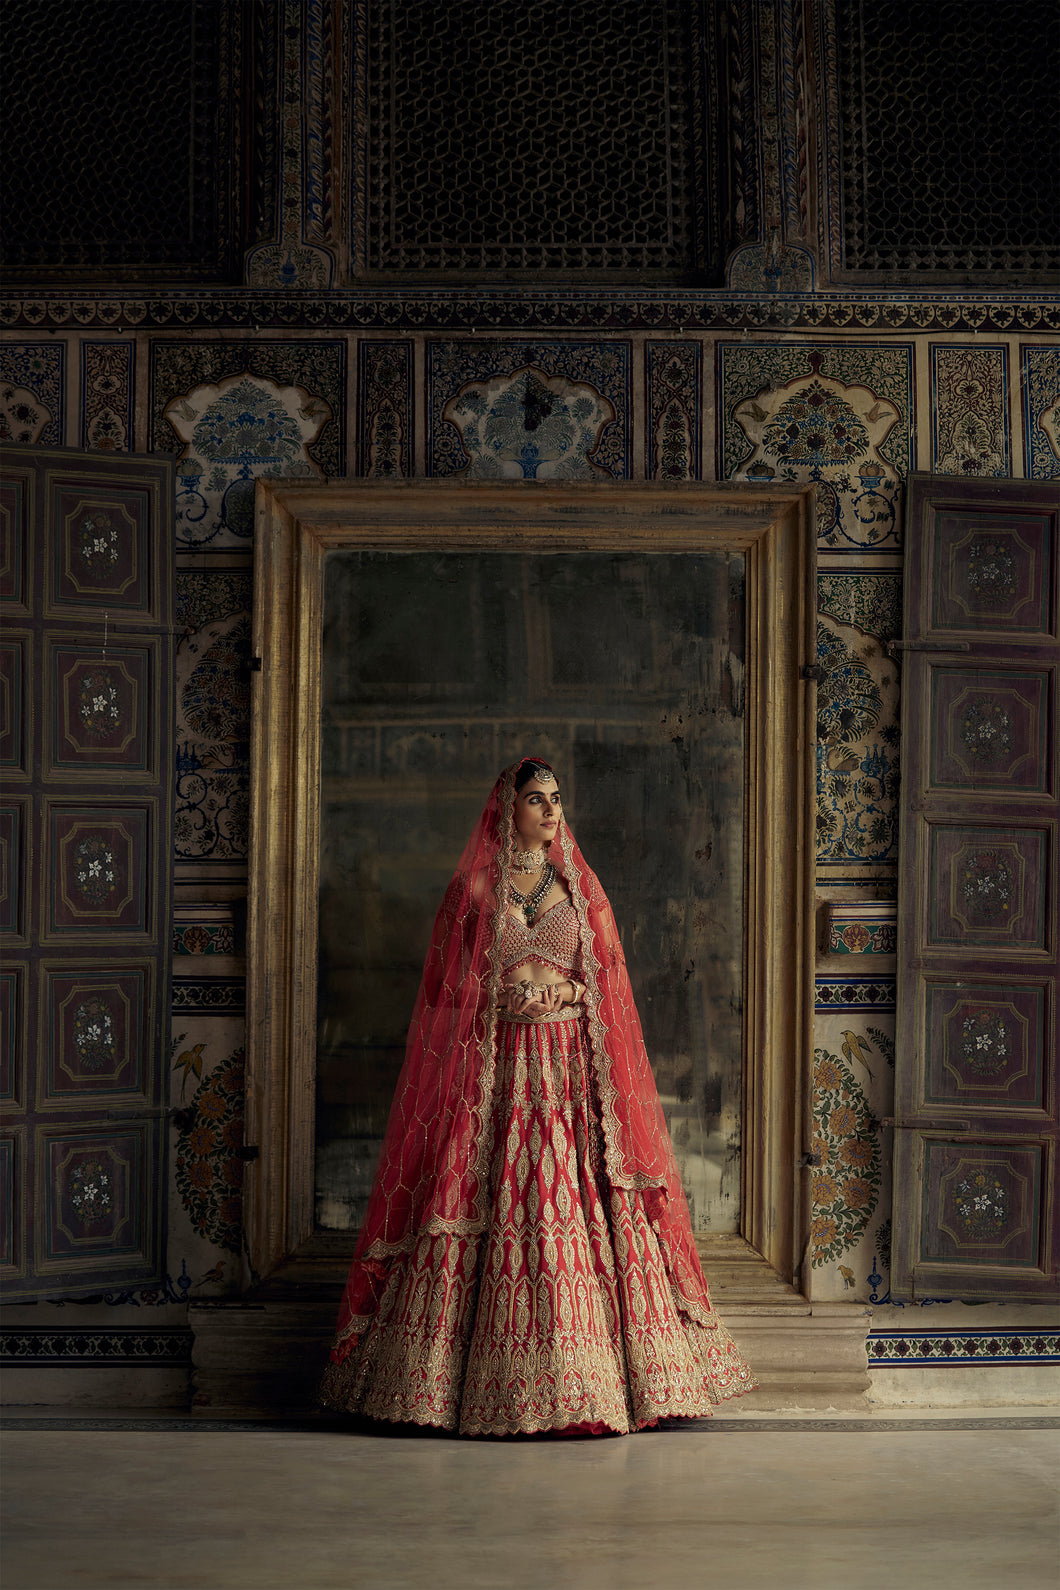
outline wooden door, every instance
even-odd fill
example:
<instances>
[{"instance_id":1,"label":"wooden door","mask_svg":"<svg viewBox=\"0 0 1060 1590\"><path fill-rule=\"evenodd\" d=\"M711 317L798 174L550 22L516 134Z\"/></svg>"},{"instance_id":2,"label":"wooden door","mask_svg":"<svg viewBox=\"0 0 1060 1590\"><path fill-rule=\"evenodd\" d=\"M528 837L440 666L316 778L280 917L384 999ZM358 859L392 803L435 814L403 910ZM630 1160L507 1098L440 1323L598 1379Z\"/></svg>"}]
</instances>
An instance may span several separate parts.
<instances>
[{"instance_id":1,"label":"wooden door","mask_svg":"<svg viewBox=\"0 0 1060 1590\"><path fill-rule=\"evenodd\" d=\"M168 461L8 446L0 475L0 765L4 774L0 814L0 1031L4 1119L0 1147L0 1271L8 1299L72 1296L157 1281L162 1273L165 1206L164 1107L168 1046L173 768L172 465Z\"/></svg>"},{"instance_id":2,"label":"wooden door","mask_svg":"<svg viewBox=\"0 0 1060 1590\"><path fill-rule=\"evenodd\" d=\"M915 474L909 481L906 536L897 1048L892 1295L898 1298L1045 1298L1057 1283L1057 714L1058 626L1057 571L1060 493L1055 482L969 482Z\"/></svg>"}]
</instances>

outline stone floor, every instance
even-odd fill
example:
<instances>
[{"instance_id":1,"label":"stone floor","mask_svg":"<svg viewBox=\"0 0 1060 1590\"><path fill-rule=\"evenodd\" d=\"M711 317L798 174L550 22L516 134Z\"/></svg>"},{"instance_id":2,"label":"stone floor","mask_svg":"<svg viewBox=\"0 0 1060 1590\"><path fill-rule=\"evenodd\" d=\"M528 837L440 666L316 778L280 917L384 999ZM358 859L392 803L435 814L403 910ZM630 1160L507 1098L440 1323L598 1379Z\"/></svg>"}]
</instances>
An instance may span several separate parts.
<instances>
[{"instance_id":1,"label":"stone floor","mask_svg":"<svg viewBox=\"0 0 1060 1590\"><path fill-rule=\"evenodd\" d=\"M1055 1590L1058 1582L1057 1477L1060 1472L1060 1420L1043 1410L1020 1409L980 1416L846 1419L731 1416L698 1425L622 1438L501 1442L358 1433L346 1429L221 1421L205 1427L187 1419L86 1419L64 1428L57 1417L11 1419L5 1437L5 1590L435 1590L838 1590L873 1582L919 1590Z\"/></svg>"}]
</instances>

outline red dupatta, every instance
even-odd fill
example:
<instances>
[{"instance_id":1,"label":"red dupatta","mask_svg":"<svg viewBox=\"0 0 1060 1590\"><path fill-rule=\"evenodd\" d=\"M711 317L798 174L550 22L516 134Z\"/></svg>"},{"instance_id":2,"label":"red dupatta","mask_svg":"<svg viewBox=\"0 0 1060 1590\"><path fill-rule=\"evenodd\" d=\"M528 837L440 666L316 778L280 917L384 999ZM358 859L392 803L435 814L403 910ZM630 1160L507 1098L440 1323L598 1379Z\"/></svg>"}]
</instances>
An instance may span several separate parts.
<instances>
[{"instance_id":1,"label":"red dupatta","mask_svg":"<svg viewBox=\"0 0 1060 1590\"><path fill-rule=\"evenodd\" d=\"M547 767L539 758L525 758L501 773L467 844L436 918L376 1175L342 1301L333 1360L343 1361L372 1320L391 1264L422 1235L470 1236L484 1230L488 1224L501 943L509 900L516 776L526 760ZM598 879L586 863L564 818L548 855L565 880L580 921L590 1044L601 1111L607 1180L614 1186L640 1192L664 1252L678 1305L701 1324L716 1324L694 1242L685 1197L646 1051L613 912Z\"/></svg>"}]
</instances>

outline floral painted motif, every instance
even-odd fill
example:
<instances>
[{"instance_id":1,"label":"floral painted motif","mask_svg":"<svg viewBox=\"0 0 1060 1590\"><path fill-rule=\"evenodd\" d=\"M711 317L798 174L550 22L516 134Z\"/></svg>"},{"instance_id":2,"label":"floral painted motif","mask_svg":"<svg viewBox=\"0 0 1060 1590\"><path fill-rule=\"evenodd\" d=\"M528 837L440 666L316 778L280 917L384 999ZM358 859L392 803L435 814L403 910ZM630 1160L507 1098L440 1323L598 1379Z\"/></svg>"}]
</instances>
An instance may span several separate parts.
<instances>
[{"instance_id":1,"label":"floral painted motif","mask_svg":"<svg viewBox=\"0 0 1060 1590\"><path fill-rule=\"evenodd\" d=\"M229 923L207 925L195 924L185 927L173 926L173 954L178 955L211 955L230 956L236 954L236 939L233 926Z\"/></svg>"},{"instance_id":2,"label":"floral painted motif","mask_svg":"<svg viewBox=\"0 0 1060 1590\"><path fill-rule=\"evenodd\" d=\"M1000 1012L990 1009L975 1009L964 1016L961 1031L961 1050L966 1066L980 1077L996 1077L1006 1069L1010 1050L1010 1037L1008 1028Z\"/></svg>"},{"instance_id":3,"label":"floral painted motif","mask_svg":"<svg viewBox=\"0 0 1060 1590\"><path fill-rule=\"evenodd\" d=\"M956 1212L966 1233L971 1237L989 1241L998 1237L1008 1221L1008 1190L993 1171L977 1170L957 1184L954 1194Z\"/></svg>"},{"instance_id":4,"label":"floral painted motif","mask_svg":"<svg viewBox=\"0 0 1060 1590\"><path fill-rule=\"evenodd\" d=\"M818 609L821 614L878 640L889 640L901 634L901 576L895 573L879 572L845 573L823 572L818 575Z\"/></svg>"},{"instance_id":5,"label":"floral painted motif","mask_svg":"<svg viewBox=\"0 0 1060 1590\"><path fill-rule=\"evenodd\" d=\"M62 338L54 338L47 343L7 342L0 345L0 441L16 441L44 446L59 446L63 444L65 423L66 345Z\"/></svg>"},{"instance_id":6,"label":"floral painted motif","mask_svg":"<svg viewBox=\"0 0 1060 1590\"><path fill-rule=\"evenodd\" d=\"M219 539L245 543L253 533L254 480L258 476L319 477L322 471L306 450L332 416L328 404L301 387L280 387L273 381L244 372L213 385L203 385L168 403L165 417L185 445L177 466L177 532L180 543L202 545Z\"/></svg>"},{"instance_id":7,"label":"floral painted motif","mask_svg":"<svg viewBox=\"0 0 1060 1590\"><path fill-rule=\"evenodd\" d=\"M964 858L960 873L960 889L963 900L979 917L998 918L1010 911L1013 905L1014 882L1010 862L1003 852L986 850L968 855Z\"/></svg>"},{"instance_id":8,"label":"floral painted motif","mask_svg":"<svg viewBox=\"0 0 1060 1590\"><path fill-rule=\"evenodd\" d=\"M75 849L74 874L79 890L87 902L97 905L105 901L114 890L117 880L114 854L107 842L99 835L93 835L81 841Z\"/></svg>"},{"instance_id":9,"label":"floral painted motif","mask_svg":"<svg viewBox=\"0 0 1060 1590\"><path fill-rule=\"evenodd\" d=\"M628 477L631 468L629 430L631 348L628 342L528 341L428 341L427 474L466 474L518 479Z\"/></svg>"},{"instance_id":10,"label":"floral painted motif","mask_svg":"<svg viewBox=\"0 0 1060 1590\"><path fill-rule=\"evenodd\" d=\"M1012 749L1012 721L1002 702L984 696L969 703L961 717L958 731L961 741L972 756L982 760L992 759L1007 754Z\"/></svg>"},{"instance_id":11,"label":"floral painted motif","mask_svg":"<svg viewBox=\"0 0 1060 1590\"><path fill-rule=\"evenodd\" d=\"M75 1009L73 1019L73 1044L81 1065L87 1072L100 1072L109 1062L112 1066L116 1058L116 1047L113 1017L106 1003L98 998L91 998L80 1003Z\"/></svg>"},{"instance_id":12,"label":"floral painted motif","mask_svg":"<svg viewBox=\"0 0 1060 1590\"><path fill-rule=\"evenodd\" d=\"M31 390L0 381L0 442L31 444L39 440L51 417L47 409L40 404Z\"/></svg>"},{"instance_id":13,"label":"floral painted motif","mask_svg":"<svg viewBox=\"0 0 1060 1590\"><path fill-rule=\"evenodd\" d=\"M359 395L360 430L360 473L370 478L396 478L411 473L411 439L412 417L411 389L412 373L412 344L406 341L362 343L360 356Z\"/></svg>"},{"instance_id":14,"label":"floral painted motif","mask_svg":"<svg viewBox=\"0 0 1060 1590\"><path fill-rule=\"evenodd\" d=\"M868 434L850 404L837 393L824 387L819 380L813 380L801 388L778 408L762 434L762 448L781 464L801 466L809 471L808 479L821 480L822 469L830 465L850 465L865 454L869 446Z\"/></svg>"},{"instance_id":15,"label":"floral painted motif","mask_svg":"<svg viewBox=\"0 0 1060 1590\"><path fill-rule=\"evenodd\" d=\"M753 480L807 480L817 484L817 544L841 551L864 546L880 549L898 546L898 509L901 481L913 462L909 416L911 401L911 354L909 349L815 347L763 344L751 346L722 344L719 350L721 394L719 476Z\"/></svg>"},{"instance_id":16,"label":"floral painted motif","mask_svg":"<svg viewBox=\"0 0 1060 1590\"><path fill-rule=\"evenodd\" d=\"M179 1131L175 1159L175 1174L178 1193L197 1234L225 1250L239 1253L242 1245L242 1192L245 1163L240 1156L244 1131L244 1052L241 1047L202 1081L190 1104L190 1123Z\"/></svg>"},{"instance_id":17,"label":"floral painted motif","mask_svg":"<svg viewBox=\"0 0 1060 1590\"><path fill-rule=\"evenodd\" d=\"M858 656L843 638L823 623L818 623L818 657L827 672L818 690L817 786L818 790L817 838L818 860L886 860L895 854L897 841L898 727L892 708L886 712L881 686L864 658ZM878 647L868 647L876 664L882 655ZM890 669L882 677L890 688L894 683Z\"/></svg>"},{"instance_id":18,"label":"floral painted motif","mask_svg":"<svg viewBox=\"0 0 1060 1590\"><path fill-rule=\"evenodd\" d=\"M494 377L484 383L471 383L445 405L444 417L458 429L467 456L466 473L475 478L545 479L593 479L608 473L592 457L602 432L615 418L614 408L592 388L529 367L506 377Z\"/></svg>"},{"instance_id":19,"label":"floral painted motif","mask_svg":"<svg viewBox=\"0 0 1060 1590\"><path fill-rule=\"evenodd\" d=\"M248 836L250 680L250 617L238 612L209 625L182 648L178 659L177 776L177 803L175 817L175 847L178 858L245 855Z\"/></svg>"},{"instance_id":20,"label":"floral painted motif","mask_svg":"<svg viewBox=\"0 0 1060 1590\"><path fill-rule=\"evenodd\" d=\"M77 696L80 717L87 732L95 737L103 737L112 733L121 724L121 710L119 692L107 671L93 671L82 675L77 684Z\"/></svg>"},{"instance_id":21,"label":"floral painted motif","mask_svg":"<svg viewBox=\"0 0 1060 1590\"><path fill-rule=\"evenodd\" d=\"M81 349L82 410L81 419L81 446L104 452L130 451L132 443L134 344L128 341L102 342L83 342Z\"/></svg>"},{"instance_id":22,"label":"floral painted motif","mask_svg":"<svg viewBox=\"0 0 1060 1590\"><path fill-rule=\"evenodd\" d=\"M108 513L101 509L86 515L79 526L77 548L81 560L91 572L98 575L109 572L118 561L120 546L119 534Z\"/></svg>"},{"instance_id":23,"label":"floral painted motif","mask_svg":"<svg viewBox=\"0 0 1060 1590\"><path fill-rule=\"evenodd\" d=\"M1003 540L987 539L974 541L969 548L967 578L972 591L984 606L1001 608L1017 593L1016 564L1008 543Z\"/></svg>"},{"instance_id":24,"label":"floral painted motif","mask_svg":"<svg viewBox=\"0 0 1060 1590\"><path fill-rule=\"evenodd\" d=\"M83 1161L75 1165L70 1174L70 1201L78 1217L86 1224L99 1219L111 1213L114 1207L112 1173L98 1160Z\"/></svg>"},{"instance_id":25,"label":"floral painted motif","mask_svg":"<svg viewBox=\"0 0 1060 1590\"><path fill-rule=\"evenodd\" d=\"M698 345L684 342L648 342L645 352L648 413L648 432L646 450L646 472L649 478L676 480L700 478L699 456L702 408L700 371L702 352Z\"/></svg>"},{"instance_id":26,"label":"floral painted motif","mask_svg":"<svg viewBox=\"0 0 1060 1590\"><path fill-rule=\"evenodd\" d=\"M814 1128L813 1151L822 1163L812 1172L811 1191L814 1206L811 1224L811 1261L814 1268L836 1260L860 1240L875 1210L880 1192L881 1164L877 1124L864 1091L843 1058L818 1047L815 1051L812 1097ZM869 1045L859 1036L857 1046L859 1053Z\"/></svg>"},{"instance_id":27,"label":"floral painted motif","mask_svg":"<svg viewBox=\"0 0 1060 1590\"><path fill-rule=\"evenodd\" d=\"M978 477L1005 476L1010 473L1007 407L1007 349L1003 347L931 346L933 401L932 417L933 423L932 449L934 473Z\"/></svg>"},{"instance_id":28,"label":"floral painted motif","mask_svg":"<svg viewBox=\"0 0 1060 1590\"><path fill-rule=\"evenodd\" d=\"M687 417L675 401L671 401L664 412L660 428L657 455L657 478L668 480L681 480L690 478L691 440Z\"/></svg>"},{"instance_id":29,"label":"floral painted motif","mask_svg":"<svg viewBox=\"0 0 1060 1590\"><path fill-rule=\"evenodd\" d=\"M1025 466L1028 478L1046 479L1060 477L1060 343L1048 345L1022 345L1020 350L1021 360L1021 387L1023 394Z\"/></svg>"}]
</instances>

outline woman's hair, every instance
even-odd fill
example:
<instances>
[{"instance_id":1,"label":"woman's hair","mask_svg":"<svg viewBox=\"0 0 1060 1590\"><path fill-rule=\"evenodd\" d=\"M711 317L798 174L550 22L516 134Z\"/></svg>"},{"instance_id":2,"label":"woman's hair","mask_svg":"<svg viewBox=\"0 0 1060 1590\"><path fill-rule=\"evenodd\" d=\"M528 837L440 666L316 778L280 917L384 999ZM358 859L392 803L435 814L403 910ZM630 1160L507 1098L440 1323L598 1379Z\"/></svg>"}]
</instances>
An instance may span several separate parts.
<instances>
[{"instance_id":1,"label":"woman's hair","mask_svg":"<svg viewBox=\"0 0 1060 1590\"><path fill-rule=\"evenodd\" d=\"M516 793L520 792L528 782L542 772L549 774L551 779L555 778L554 772L546 762L531 759L523 762L515 775L514 788Z\"/></svg>"}]
</instances>

